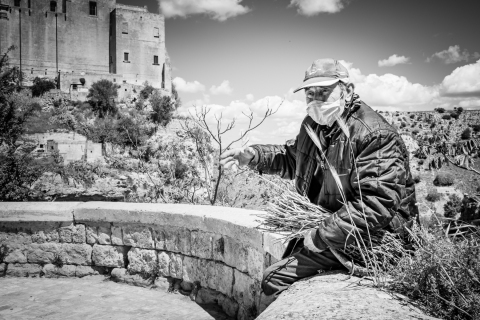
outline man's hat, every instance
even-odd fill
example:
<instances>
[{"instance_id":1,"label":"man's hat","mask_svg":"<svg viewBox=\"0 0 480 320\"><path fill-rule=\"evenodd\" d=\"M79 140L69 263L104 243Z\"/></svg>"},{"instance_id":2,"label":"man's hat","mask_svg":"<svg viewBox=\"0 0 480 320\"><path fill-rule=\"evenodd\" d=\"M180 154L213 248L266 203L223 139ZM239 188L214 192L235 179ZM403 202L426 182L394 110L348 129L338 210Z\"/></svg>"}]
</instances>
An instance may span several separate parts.
<instances>
[{"instance_id":1,"label":"man's hat","mask_svg":"<svg viewBox=\"0 0 480 320\"><path fill-rule=\"evenodd\" d=\"M344 83L349 83L349 76L348 71L339 61L332 59L327 58L325 59L321 59L315 60L312 64L306 71L304 80L303 84L292 92L296 92L300 90L308 87L317 86L329 86L337 82L341 81Z\"/></svg>"}]
</instances>

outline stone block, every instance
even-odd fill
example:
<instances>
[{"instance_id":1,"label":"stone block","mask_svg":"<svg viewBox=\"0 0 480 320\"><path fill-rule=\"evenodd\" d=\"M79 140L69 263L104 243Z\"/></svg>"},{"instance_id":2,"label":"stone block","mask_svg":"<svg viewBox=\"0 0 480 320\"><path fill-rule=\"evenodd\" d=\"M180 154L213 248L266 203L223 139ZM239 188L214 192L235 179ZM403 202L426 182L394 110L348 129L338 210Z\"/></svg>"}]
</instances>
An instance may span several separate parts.
<instances>
[{"instance_id":1,"label":"stone block","mask_svg":"<svg viewBox=\"0 0 480 320\"><path fill-rule=\"evenodd\" d=\"M220 301L219 302L224 312L229 316L233 318L235 318L237 314L238 310L239 307L237 302L230 298L226 297Z\"/></svg>"},{"instance_id":2,"label":"stone block","mask_svg":"<svg viewBox=\"0 0 480 320\"><path fill-rule=\"evenodd\" d=\"M159 277L157 278L156 278L152 287L152 289L155 289L160 290L165 292L169 289L170 285L168 279L165 277Z\"/></svg>"},{"instance_id":3,"label":"stone block","mask_svg":"<svg viewBox=\"0 0 480 320\"><path fill-rule=\"evenodd\" d=\"M199 304L217 304L219 299L220 293L219 293L214 290L201 287L197 294L195 302Z\"/></svg>"},{"instance_id":4,"label":"stone block","mask_svg":"<svg viewBox=\"0 0 480 320\"><path fill-rule=\"evenodd\" d=\"M248 254L246 246L241 243L236 241L229 237L224 237L224 262L228 265L237 269L242 272L248 272L247 262L247 258Z\"/></svg>"},{"instance_id":5,"label":"stone block","mask_svg":"<svg viewBox=\"0 0 480 320\"><path fill-rule=\"evenodd\" d=\"M21 244L17 246L13 245L18 248L7 247L7 255L3 258L3 262L10 263L27 263L26 251L26 247L25 246Z\"/></svg>"},{"instance_id":6,"label":"stone block","mask_svg":"<svg viewBox=\"0 0 480 320\"><path fill-rule=\"evenodd\" d=\"M94 244L96 243L104 245L108 245L112 244L111 237L111 228L110 224L106 223L98 224L91 224L89 223L86 227L86 242L90 244Z\"/></svg>"},{"instance_id":7,"label":"stone block","mask_svg":"<svg viewBox=\"0 0 480 320\"><path fill-rule=\"evenodd\" d=\"M77 225L71 224L71 225L59 228L58 230L59 236L59 241L63 243L86 243L86 238L85 225L80 225L82 224Z\"/></svg>"},{"instance_id":8,"label":"stone block","mask_svg":"<svg viewBox=\"0 0 480 320\"><path fill-rule=\"evenodd\" d=\"M213 254L213 259L219 261L224 262L225 260L224 256L225 252L225 241L223 236L221 235L215 234L213 238L213 250L212 248Z\"/></svg>"},{"instance_id":9,"label":"stone block","mask_svg":"<svg viewBox=\"0 0 480 320\"><path fill-rule=\"evenodd\" d=\"M263 276L264 266L264 255L256 249L255 249L251 247L247 247L247 270L249 274L250 275L255 279L259 281L261 281Z\"/></svg>"},{"instance_id":10,"label":"stone block","mask_svg":"<svg viewBox=\"0 0 480 320\"><path fill-rule=\"evenodd\" d=\"M61 244L55 243L45 243L39 244L33 243L27 247L27 261L30 263L46 264L51 263L54 261L56 255L60 255L62 251Z\"/></svg>"},{"instance_id":11,"label":"stone block","mask_svg":"<svg viewBox=\"0 0 480 320\"><path fill-rule=\"evenodd\" d=\"M205 262L206 278L206 287L216 290L217 288L218 279L216 275L215 261L204 260Z\"/></svg>"},{"instance_id":12,"label":"stone block","mask_svg":"<svg viewBox=\"0 0 480 320\"><path fill-rule=\"evenodd\" d=\"M72 244L66 243L62 245L62 258L64 259L64 263L68 264L77 265L92 265L92 246L85 244Z\"/></svg>"},{"instance_id":13,"label":"stone block","mask_svg":"<svg viewBox=\"0 0 480 320\"><path fill-rule=\"evenodd\" d=\"M234 278L234 269L228 266L221 263L214 263L215 269L216 285L215 289L229 297L231 297L232 293Z\"/></svg>"},{"instance_id":14,"label":"stone block","mask_svg":"<svg viewBox=\"0 0 480 320\"><path fill-rule=\"evenodd\" d=\"M239 303L240 307L245 306L246 310L250 308L255 307L256 303L256 296L260 291L260 282L255 280L246 274L242 273L237 270L234 270L234 277L235 279L233 287L232 294L233 298Z\"/></svg>"},{"instance_id":15,"label":"stone block","mask_svg":"<svg viewBox=\"0 0 480 320\"><path fill-rule=\"evenodd\" d=\"M149 250L136 248L132 248L128 253L128 262L129 260L128 269L129 274L136 274L151 275L152 271L157 272L154 270L158 264L157 258L157 254L155 250Z\"/></svg>"},{"instance_id":16,"label":"stone block","mask_svg":"<svg viewBox=\"0 0 480 320\"><path fill-rule=\"evenodd\" d=\"M111 280L115 281L116 282L121 282L137 286L146 287L152 285L152 280L143 277L137 274L133 275L128 273L127 269L121 268L116 268L112 270L111 275Z\"/></svg>"},{"instance_id":17,"label":"stone block","mask_svg":"<svg viewBox=\"0 0 480 320\"><path fill-rule=\"evenodd\" d=\"M111 229L111 241L113 245L123 245L123 241L122 228L119 226L112 226Z\"/></svg>"},{"instance_id":18,"label":"stone block","mask_svg":"<svg viewBox=\"0 0 480 320\"><path fill-rule=\"evenodd\" d=\"M181 279L182 279L183 271L183 256L179 254L171 253L170 256L170 276L174 278Z\"/></svg>"},{"instance_id":19,"label":"stone block","mask_svg":"<svg viewBox=\"0 0 480 320\"><path fill-rule=\"evenodd\" d=\"M191 247L190 231L186 228L182 228L169 226L157 226L153 229L155 241L155 245L157 249L180 253L187 255L190 255Z\"/></svg>"},{"instance_id":20,"label":"stone block","mask_svg":"<svg viewBox=\"0 0 480 320\"><path fill-rule=\"evenodd\" d=\"M265 252L267 252L278 261L281 260L282 257L287 245L282 239L283 236L278 234L267 233L263 233L263 248Z\"/></svg>"},{"instance_id":21,"label":"stone block","mask_svg":"<svg viewBox=\"0 0 480 320\"><path fill-rule=\"evenodd\" d=\"M159 270L162 276L166 277L170 276L170 258L169 253L161 251L163 252L158 252L158 256Z\"/></svg>"},{"instance_id":22,"label":"stone block","mask_svg":"<svg viewBox=\"0 0 480 320\"><path fill-rule=\"evenodd\" d=\"M47 278L69 277L75 277L76 273L76 266L72 265L64 265L61 267L56 266L52 264L47 264L42 268L43 275Z\"/></svg>"},{"instance_id":23,"label":"stone block","mask_svg":"<svg viewBox=\"0 0 480 320\"><path fill-rule=\"evenodd\" d=\"M32 239L30 234L19 232L21 233L3 233L2 237L0 239L0 245L6 245L10 247L10 246L15 245L28 245L32 243Z\"/></svg>"},{"instance_id":24,"label":"stone block","mask_svg":"<svg viewBox=\"0 0 480 320\"><path fill-rule=\"evenodd\" d=\"M40 265L36 264L9 264L6 271L6 276L17 277L30 277L28 276L35 277L40 276L42 271L42 267Z\"/></svg>"},{"instance_id":25,"label":"stone block","mask_svg":"<svg viewBox=\"0 0 480 320\"><path fill-rule=\"evenodd\" d=\"M107 273L105 268L104 267L86 266L76 266L75 272L75 276L81 278L86 276L97 275L105 274Z\"/></svg>"},{"instance_id":26,"label":"stone block","mask_svg":"<svg viewBox=\"0 0 480 320\"><path fill-rule=\"evenodd\" d=\"M123 241L124 245L141 248L153 249L154 247L155 249L151 231L147 226L125 226L122 228L123 236Z\"/></svg>"},{"instance_id":27,"label":"stone block","mask_svg":"<svg viewBox=\"0 0 480 320\"><path fill-rule=\"evenodd\" d=\"M113 246L99 245L95 244L93 247L92 256L93 263L97 266L111 267L122 268L125 266L125 255L127 254L128 248L121 246Z\"/></svg>"},{"instance_id":28,"label":"stone block","mask_svg":"<svg viewBox=\"0 0 480 320\"><path fill-rule=\"evenodd\" d=\"M187 256L185 256L183 260L182 266L183 270L182 269L183 280L192 283L196 281L199 281L197 274L198 262L199 259Z\"/></svg>"},{"instance_id":29,"label":"stone block","mask_svg":"<svg viewBox=\"0 0 480 320\"><path fill-rule=\"evenodd\" d=\"M191 231L191 255L201 258L208 259L212 259L213 257L212 251L213 247L213 238L214 234L202 231Z\"/></svg>"}]
</instances>

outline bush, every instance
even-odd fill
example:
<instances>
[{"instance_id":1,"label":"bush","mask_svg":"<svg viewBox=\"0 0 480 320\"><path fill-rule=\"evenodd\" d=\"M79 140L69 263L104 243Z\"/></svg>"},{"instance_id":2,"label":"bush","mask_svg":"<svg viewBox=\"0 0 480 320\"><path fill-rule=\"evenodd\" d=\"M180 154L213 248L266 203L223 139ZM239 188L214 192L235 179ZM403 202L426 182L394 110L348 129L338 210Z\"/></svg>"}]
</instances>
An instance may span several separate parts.
<instances>
[{"instance_id":1,"label":"bush","mask_svg":"<svg viewBox=\"0 0 480 320\"><path fill-rule=\"evenodd\" d=\"M464 111L463 107L459 107L455 110L457 110L457 114L458 112L459 114L463 112Z\"/></svg>"},{"instance_id":2,"label":"bush","mask_svg":"<svg viewBox=\"0 0 480 320\"><path fill-rule=\"evenodd\" d=\"M147 81L143 84L144 86L144 87L140 92L140 97L144 100L148 99L155 89L155 88L148 83L148 81Z\"/></svg>"},{"instance_id":3,"label":"bush","mask_svg":"<svg viewBox=\"0 0 480 320\"><path fill-rule=\"evenodd\" d=\"M473 131L476 132L480 132L480 124L475 124L477 125L473 125Z\"/></svg>"},{"instance_id":4,"label":"bush","mask_svg":"<svg viewBox=\"0 0 480 320\"><path fill-rule=\"evenodd\" d=\"M56 88L57 87L56 82L47 78L42 78L36 77L33 81L33 85L31 88L33 97L39 97L51 90Z\"/></svg>"},{"instance_id":5,"label":"bush","mask_svg":"<svg viewBox=\"0 0 480 320\"><path fill-rule=\"evenodd\" d=\"M439 172L433 182L435 184L433 185L442 186L449 186L453 185L454 181L454 177L452 174L443 172Z\"/></svg>"},{"instance_id":6,"label":"bush","mask_svg":"<svg viewBox=\"0 0 480 320\"><path fill-rule=\"evenodd\" d=\"M175 108L175 101L172 100L170 96L162 96L160 92L157 90L150 96L150 102L152 106L152 110L151 119L154 123L162 126L166 126L172 119Z\"/></svg>"},{"instance_id":7,"label":"bush","mask_svg":"<svg viewBox=\"0 0 480 320\"><path fill-rule=\"evenodd\" d=\"M431 191L433 192L429 192L426 197L426 200L432 202L436 202L440 200L441 196L437 191Z\"/></svg>"},{"instance_id":8,"label":"bush","mask_svg":"<svg viewBox=\"0 0 480 320\"><path fill-rule=\"evenodd\" d=\"M420 182L421 180L420 175L417 174L413 176L413 180L415 183L416 184Z\"/></svg>"},{"instance_id":9,"label":"bush","mask_svg":"<svg viewBox=\"0 0 480 320\"><path fill-rule=\"evenodd\" d=\"M402 128L406 127L406 123L405 122L401 122L400 128Z\"/></svg>"},{"instance_id":10,"label":"bush","mask_svg":"<svg viewBox=\"0 0 480 320\"><path fill-rule=\"evenodd\" d=\"M110 114L112 115L116 113L117 111L115 100L118 95L117 89L120 87L109 80L103 79L92 84L92 85L87 96L95 112L97 113L99 117L103 117Z\"/></svg>"},{"instance_id":11,"label":"bush","mask_svg":"<svg viewBox=\"0 0 480 320\"><path fill-rule=\"evenodd\" d=\"M450 113L451 118L456 119L458 119L460 115L457 113L451 112L453 113Z\"/></svg>"},{"instance_id":12,"label":"bush","mask_svg":"<svg viewBox=\"0 0 480 320\"><path fill-rule=\"evenodd\" d=\"M444 206L444 216L447 218L455 218L461 211L462 204L462 200L455 194L451 195L450 194L449 200Z\"/></svg>"},{"instance_id":13,"label":"bush","mask_svg":"<svg viewBox=\"0 0 480 320\"><path fill-rule=\"evenodd\" d=\"M431 129L433 129L436 125L433 121L430 126Z\"/></svg>"},{"instance_id":14,"label":"bush","mask_svg":"<svg viewBox=\"0 0 480 320\"><path fill-rule=\"evenodd\" d=\"M472 130L469 128L467 128L462 132L461 137L463 139L470 139L471 137Z\"/></svg>"},{"instance_id":15,"label":"bush","mask_svg":"<svg viewBox=\"0 0 480 320\"><path fill-rule=\"evenodd\" d=\"M437 111L439 113L444 113L445 111L445 109L443 108L436 108L435 111Z\"/></svg>"},{"instance_id":16,"label":"bush","mask_svg":"<svg viewBox=\"0 0 480 320\"><path fill-rule=\"evenodd\" d=\"M414 113L413 115L412 113L410 116L410 119L414 119L415 117Z\"/></svg>"},{"instance_id":17,"label":"bush","mask_svg":"<svg viewBox=\"0 0 480 320\"><path fill-rule=\"evenodd\" d=\"M442 119L446 120L450 120L451 118L450 114L446 114L442 116Z\"/></svg>"},{"instance_id":18,"label":"bush","mask_svg":"<svg viewBox=\"0 0 480 320\"><path fill-rule=\"evenodd\" d=\"M417 128L416 128L412 130L412 134L416 135L421 131Z\"/></svg>"}]
</instances>

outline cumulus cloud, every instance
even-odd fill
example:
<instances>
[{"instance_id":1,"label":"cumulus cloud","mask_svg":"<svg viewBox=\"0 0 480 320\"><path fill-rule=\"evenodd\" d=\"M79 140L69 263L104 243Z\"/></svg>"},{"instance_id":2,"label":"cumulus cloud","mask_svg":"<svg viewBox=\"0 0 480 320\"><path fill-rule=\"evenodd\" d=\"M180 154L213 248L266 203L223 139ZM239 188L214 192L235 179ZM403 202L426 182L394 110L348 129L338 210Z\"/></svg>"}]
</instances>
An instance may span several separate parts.
<instances>
[{"instance_id":1,"label":"cumulus cloud","mask_svg":"<svg viewBox=\"0 0 480 320\"><path fill-rule=\"evenodd\" d=\"M471 55L467 49L465 49L462 51L459 45L454 45L456 46L451 46L447 49L433 54L431 57L427 58L427 62L431 62L435 60L439 60L447 64L451 64L458 63L463 61L467 62L472 59L476 59L480 58L480 53L476 52Z\"/></svg>"},{"instance_id":2,"label":"cumulus cloud","mask_svg":"<svg viewBox=\"0 0 480 320\"><path fill-rule=\"evenodd\" d=\"M228 80L225 80L218 86L213 85L210 89L210 93L214 95L225 94L230 94L234 91L233 90L230 86L230 84Z\"/></svg>"},{"instance_id":3,"label":"cumulus cloud","mask_svg":"<svg viewBox=\"0 0 480 320\"><path fill-rule=\"evenodd\" d=\"M291 0L290 5L288 6L293 6L297 8L297 12L302 15L309 16L313 16L317 15L321 13L336 13L340 11L344 8L344 0Z\"/></svg>"},{"instance_id":4,"label":"cumulus cloud","mask_svg":"<svg viewBox=\"0 0 480 320\"><path fill-rule=\"evenodd\" d=\"M361 70L353 67L352 63L341 61L349 71L351 81L355 84L355 90L367 104L380 107L405 107L424 104L431 102L434 98L438 96L438 88L435 86L430 87L408 81L406 77L396 75L388 73L383 75L371 74L366 75L362 74Z\"/></svg>"},{"instance_id":5,"label":"cumulus cloud","mask_svg":"<svg viewBox=\"0 0 480 320\"><path fill-rule=\"evenodd\" d=\"M480 100L466 100L462 101L458 104L459 106L464 108L475 107L480 107Z\"/></svg>"},{"instance_id":6,"label":"cumulus cloud","mask_svg":"<svg viewBox=\"0 0 480 320\"><path fill-rule=\"evenodd\" d=\"M392 55L388 58L383 60L379 60L378 62L378 66L381 67L389 67L394 66L400 64L405 64L409 62L411 58L403 56L398 56L395 54L393 55Z\"/></svg>"},{"instance_id":7,"label":"cumulus cloud","mask_svg":"<svg viewBox=\"0 0 480 320\"><path fill-rule=\"evenodd\" d=\"M187 93L196 93L201 92L205 90L205 86L199 82L198 81L188 82L182 78L181 77L177 77L173 79L173 82L175 86L177 91Z\"/></svg>"},{"instance_id":8,"label":"cumulus cloud","mask_svg":"<svg viewBox=\"0 0 480 320\"><path fill-rule=\"evenodd\" d=\"M456 68L451 74L445 77L441 85L440 91L443 96L458 97L480 97L480 59L476 63L467 65L460 67Z\"/></svg>"},{"instance_id":9,"label":"cumulus cloud","mask_svg":"<svg viewBox=\"0 0 480 320\"><path fill-rule=\"evenodd\" d=\"M224 21L232 17L244 14L250 11L248 7L241 5L242 0L159 0L160 11L168 18L177 16L185 18L190 15L199 14L204 14L210 16L213 20Z\"/></svg>"},{"instance_id":10,"label":"cumulus cloud","mask_svg":"<svg viewBox=\"0 0 480 320\"><path fill-rule=\"evenodd\" d=\"M254 99L254 95L252 94L247 94L246 96L246 100L249 101L253 101Z\"/></svg>"}]
</instances>

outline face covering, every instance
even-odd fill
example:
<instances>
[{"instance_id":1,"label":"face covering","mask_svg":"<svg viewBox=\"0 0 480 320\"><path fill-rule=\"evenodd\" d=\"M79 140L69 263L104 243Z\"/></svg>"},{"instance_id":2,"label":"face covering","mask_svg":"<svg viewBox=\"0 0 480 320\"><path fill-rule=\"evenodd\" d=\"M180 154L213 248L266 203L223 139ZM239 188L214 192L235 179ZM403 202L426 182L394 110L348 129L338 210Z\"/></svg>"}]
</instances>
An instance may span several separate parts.
<instances>
[{"instance_id":1,"label":"face covering","mask_svg":"<svg viewBox=\"0 0 480 320\"><path fill-rule=\"evenodd\" d=\"M336 117L340 117L344 111L345 107L345 102L342 98L332 102L325 102L314 100L308 104L307 112L310 117L317 123L321 125L332 126L335 121L336 121Z\"/></svg>"}]
</instances>

